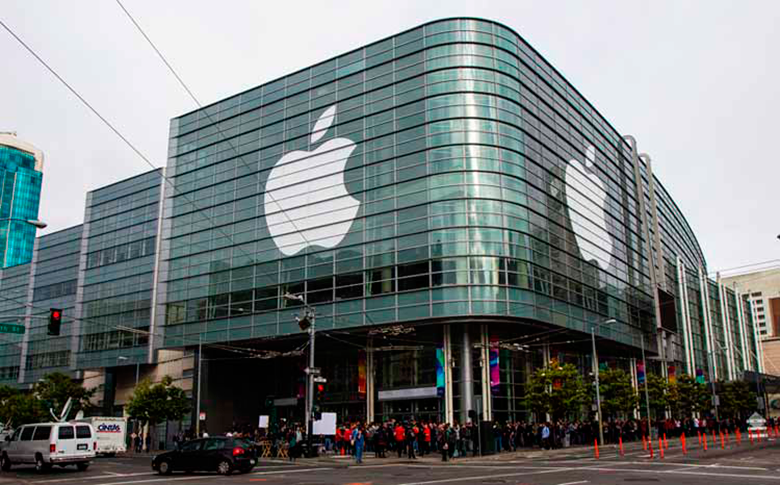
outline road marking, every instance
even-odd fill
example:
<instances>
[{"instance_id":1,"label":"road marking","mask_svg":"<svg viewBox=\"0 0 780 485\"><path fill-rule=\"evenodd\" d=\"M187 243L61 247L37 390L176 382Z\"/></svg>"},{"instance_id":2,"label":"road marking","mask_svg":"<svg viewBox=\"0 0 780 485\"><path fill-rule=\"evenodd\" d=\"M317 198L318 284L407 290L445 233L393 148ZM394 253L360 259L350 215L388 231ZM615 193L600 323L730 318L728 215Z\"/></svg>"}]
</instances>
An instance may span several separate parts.
<instances>
[{"instance_id":1,"label":"road marking","mask_svg":"<svg viewBox=\"0 0 780 485\"><path fill-rule=\"evenodd\" d=\"M780 476L764 475L752 475L728 473L719 473L692 471L680 470L656 470L634 469L599 467L589 467L589 469L595 470L625 473L642 473L665 474L678 474L700 476L709 476L735 478L757 479L776 480L780 480Z\"/></svg>"},{"instance_id":2,"label":"road marking","mask_svg":"<svg viewBox=\"0 0 780 485\"><path fill-rule=\"evenodd\" d=\"M573 485L580 484L589 483L589 481L585 480L582 481L568 482L560 484L558 485Z\"/></svg>"},{"instance_id":3,"label":"road marking","mask_svg":"<svg viewBox=\"0 0 780 485\"><path fill-rule=\"evenodd\" d=\"M562 468L550 469L537 472L526 472L506 474L495 474L479 476L475 476L456 478L451 478L420 482L411 482L400 485L429 485L443 483L478 480L492 478L499 478L521 476L535 475L551 473L556 473L564 471L581 470L585 468L574 469L576 468Z\"/></svg>"},{"instance_id":4,"label":"road marking","mask_svg":"<svg viewBox=\"0 0 780 485\"><path fill-rule=\"evenodd\" d=\"M92 476L73 478L56 479L36 481L35 483L57 483L73 481L104 479L115 478L116 476L127 477L150 475L154 475L154 472L139 472L137 473L116 474L104 475ZM111 472L104 472L107 473L113 473Z\"/></svg>"},{"instance_id":5,"label":"road marking","mask_svg":"<svg viewBox=\"0 0 780 485\"><path fill-rule=\"evenodd\" d=\"M198 476L189 476L173 478L167 477L162 477L154 479L136 480L121 482L107 482L99 485L129 485L147 483L155 483L181 481L199 480L218 479L222 480L226 478L221 475L200 475ZM251 473L246 475L277 475L306 472L330 470L334 468L309 468L305 469L277 470L276 471L258 472ZM103 476L102 478L107 478L109 477Z\"/></svg>"}]
</instances>

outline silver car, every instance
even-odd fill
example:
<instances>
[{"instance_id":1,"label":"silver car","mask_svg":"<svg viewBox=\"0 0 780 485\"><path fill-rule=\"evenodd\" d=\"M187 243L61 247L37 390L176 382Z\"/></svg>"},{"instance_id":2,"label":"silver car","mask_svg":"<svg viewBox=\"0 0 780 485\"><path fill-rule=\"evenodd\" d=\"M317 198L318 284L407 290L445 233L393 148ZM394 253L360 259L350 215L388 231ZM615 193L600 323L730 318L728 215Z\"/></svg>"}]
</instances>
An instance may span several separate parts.
<instances>
[{"instance_id":1,"label":"silver car","mask_svg":"<svg viewBox=\"0 0 780 485\"><path fill-rule=\"evenodd\" d=\"M28 424L17 428L11 437L7 437L0 450L0 470L9 471L13 465L22 464L34 464L37 471L41 472L49 470L55 465L63 467L67 465L74 465L81 471L86 470L95 456L97 442L94 430L89 423L77 422L65 422L61 423L50 423Z\"/></svg>"}]
</instances>

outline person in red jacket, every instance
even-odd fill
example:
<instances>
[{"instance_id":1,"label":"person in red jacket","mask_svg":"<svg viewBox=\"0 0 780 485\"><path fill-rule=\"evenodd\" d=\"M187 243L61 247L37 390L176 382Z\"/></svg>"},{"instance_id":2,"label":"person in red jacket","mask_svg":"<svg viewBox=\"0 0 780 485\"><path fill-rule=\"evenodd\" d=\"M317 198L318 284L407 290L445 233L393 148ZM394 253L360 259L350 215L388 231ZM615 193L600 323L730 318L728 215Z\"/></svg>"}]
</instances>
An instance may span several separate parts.
<instances>
[{"instance_id":1,"label":"person in red jacket","mask_svg":"<svg viewBox=\"0 0 780 485\"><path fill-rule=\"evenodd\" d=\"M431 432L430 425L426 423L423 426L423 433L424 437L423 441L422 454L423 456L430 453L431 437Z\"/></svg>"},{"instance_id":2,"label":"person in red jacket","mask_svg":"<svg viewBox=\"0 0 780 485\"><path fill-rule=\"evenodd\" d=\"M398 453L398 458L402 457L405 446L405 430L403 426L398 422L394 430L397 451Z\"/></svg>"}]
</instances>

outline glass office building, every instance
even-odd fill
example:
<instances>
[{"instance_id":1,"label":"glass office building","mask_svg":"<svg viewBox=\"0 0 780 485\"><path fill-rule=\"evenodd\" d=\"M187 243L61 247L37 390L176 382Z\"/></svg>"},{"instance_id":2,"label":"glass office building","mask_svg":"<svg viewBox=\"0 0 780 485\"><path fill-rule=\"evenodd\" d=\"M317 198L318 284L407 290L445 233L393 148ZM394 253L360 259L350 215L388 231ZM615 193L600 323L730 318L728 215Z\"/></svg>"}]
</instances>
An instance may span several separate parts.
<instances>
[{"instance_id":1,"label":"glass office building","mask_svg":"<svg viewBox=\"0 0 780 485\"><path fill-rule=\"evenodd\" d=\"M31 262L36 232L36 227L27 221L37 221L42 183L43 153L31 145L18 139L14 133L0 133L0 251L2 251L2 268Z\"/></svg>"},{"instance_id":2,"label":"glass office building","mask_svg":"<svg viewBox=\"0 0 780 485\"><path fill-rule=\"evenodd\" d=\"M740 379L744 370L761 370L752 312L745 296L708 279L705 259L695 237L672 198L653 174L650 159L637 157L634 142L618 133L589 102L515 32L499 23L475 19L433 21L171 120L168 166L89 193L84 225L40 241L29 292L41 298L39 308L58 303L76 316L62 350L70 350L68 365L47 356L33 334L21 354L7 347L9 380L25 385L41 372L40 362L81 375L103 373L105 410L117 413L111 387L120 388L128 366L143 363L149 369L184 362L175 375L200 403L209 432L219 432L266 414L302 420L307 339L295 321L303 308L285 294L301 296L316 310L316 364L328 380L324 406L344 419L424 418L462 422L473 408L485 419L533 418L523 400L528 374L552 360L574 363L585 375L592 366L589 331L595 329L600 363L629 370L634 380L642 343L651 357L648 366L663 376L685 373L707 380ZM44 293L41 288L75 281L75 296ZM43 277L62 265L62 274ZM25 373L11 367L30 364Z\"/></svg>"}]
</instances>

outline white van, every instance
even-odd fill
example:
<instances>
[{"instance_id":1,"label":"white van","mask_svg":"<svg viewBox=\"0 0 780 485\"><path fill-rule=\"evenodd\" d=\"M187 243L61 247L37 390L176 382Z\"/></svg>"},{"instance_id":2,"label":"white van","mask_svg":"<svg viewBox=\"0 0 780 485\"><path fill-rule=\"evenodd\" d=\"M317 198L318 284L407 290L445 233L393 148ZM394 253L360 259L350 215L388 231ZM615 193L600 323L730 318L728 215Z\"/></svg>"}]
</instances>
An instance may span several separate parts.
<instances>
[{"instance_id":1,"label":"white van","mask_svg":"<svg viewBox=\"0 0 780 485\"><path fill-rule=\"evenodd\" d=\"M49 470L52 466L57 465L63 467L67 465L75 465L81 471L86 470L95 456L97 443L94 430L89 423L75 422L65 422L61 423L51 423L29 424L17 428L12 436L7 438L0 448L0 470L9 471L12 465L21 464L34 464L37 471L41 472Z\"/></svg>"}]
</instances>

